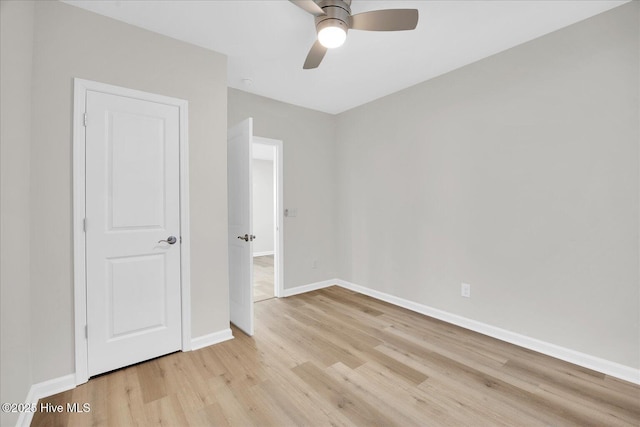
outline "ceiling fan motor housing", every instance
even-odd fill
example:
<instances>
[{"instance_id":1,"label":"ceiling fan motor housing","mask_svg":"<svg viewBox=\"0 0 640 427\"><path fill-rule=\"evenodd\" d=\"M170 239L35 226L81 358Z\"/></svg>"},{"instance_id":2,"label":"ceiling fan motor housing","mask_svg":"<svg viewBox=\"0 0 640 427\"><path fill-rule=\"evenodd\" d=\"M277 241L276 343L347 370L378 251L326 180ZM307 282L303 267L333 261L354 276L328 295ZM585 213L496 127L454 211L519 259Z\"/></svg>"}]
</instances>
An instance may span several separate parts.
<instances>
[{"instance_id":1,"label":"ceiling fan motor housing","mask_svg":"<svg viewBox=\"0 0 640 427\"><path fill-rule=\"evenodd\" d=\"M322 29L330 26L335 27L341 27L346 34L351 25L351 10L349 6L350 1L336 0L323 0L316 3L324 10L325 15L316 16L315 21L317 33L319 33Z\"/></svg>"}]
</instances>

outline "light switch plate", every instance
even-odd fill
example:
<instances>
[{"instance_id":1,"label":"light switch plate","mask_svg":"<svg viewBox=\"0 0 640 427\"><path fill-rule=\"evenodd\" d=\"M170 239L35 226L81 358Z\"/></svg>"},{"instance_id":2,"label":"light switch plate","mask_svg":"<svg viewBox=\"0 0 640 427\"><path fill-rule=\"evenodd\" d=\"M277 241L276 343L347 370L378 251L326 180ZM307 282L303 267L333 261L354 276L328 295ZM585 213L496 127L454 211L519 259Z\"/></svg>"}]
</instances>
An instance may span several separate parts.
<instances>
[{"instance_id":1,"label":"light switch plate","mask_svg":"<svg viewBox=\"0 0 640 427\"><path fill-rule=\"evenodd\" d=\"M470 291L471 285L466 283L462 283L461 286L461 296L464 297L470 298L471 294L471 289Z\"/></svg>"},{"instance_id":2,"label":"light switch plate","mask_svg":"<svg viewBox=\"0 0 640 427\"><path fill-rule=\"evenodd\" d=\"M296 217L297 215L297 208L289 208L285 209L285 217Z\"/></svg>"}]
</instances>

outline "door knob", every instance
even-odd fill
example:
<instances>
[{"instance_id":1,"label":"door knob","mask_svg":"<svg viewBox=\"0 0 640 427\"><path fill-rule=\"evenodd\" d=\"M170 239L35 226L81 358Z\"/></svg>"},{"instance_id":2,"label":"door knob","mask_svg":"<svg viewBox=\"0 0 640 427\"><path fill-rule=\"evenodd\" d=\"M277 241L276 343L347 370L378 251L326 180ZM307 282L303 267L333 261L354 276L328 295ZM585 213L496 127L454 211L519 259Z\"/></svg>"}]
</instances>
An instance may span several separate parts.
<instances>
[{"instance_id":1,"label":"door knob","mask_svg":"<svg viewBox=\"0 0 640 427\"><path fill-rule=\"evenodd\" d=\"M255 240L256 236L254 235L250 235L246 234L243 236L237 236L238 239L244 240L248 242L248 241L252 241Z\"/></svg>"},{"instance_id":2,"label":"door knob","mask_svg":"<svg viewBox=\"0 0 640 427\"><path fill-rule=\"evenodd\" d=\"M159 240L158 243L160 243L164 242L172 245L176 243L177 242L177 238L174 236L170 236L165 240Z\"/></svg>"}]
</instances>

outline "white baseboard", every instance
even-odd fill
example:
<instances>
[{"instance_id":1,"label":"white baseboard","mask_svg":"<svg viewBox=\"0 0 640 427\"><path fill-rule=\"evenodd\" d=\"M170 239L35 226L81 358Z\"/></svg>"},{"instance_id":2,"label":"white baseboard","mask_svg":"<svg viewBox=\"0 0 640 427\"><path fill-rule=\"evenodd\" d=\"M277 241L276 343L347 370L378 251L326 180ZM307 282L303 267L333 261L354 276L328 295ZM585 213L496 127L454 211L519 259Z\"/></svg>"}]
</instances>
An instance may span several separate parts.
<instances>
[{"instance_id":1,"label":"white baseboard","mask_svg":"<svg viewBox=\"0 0 640 427\"><path fill-rule=\"evenodd\" d=\"M31 386L26 398L25 403L32 404L36 404L39 399L51 396L55 394L70 390L76 387L76 379L75 374L71 374L39 383L37 383ZM192 351L228 340L234 339L230 328L220 331L192 339ZM21 412L16 424L17 427L28 427L31 423L34 414L31 412Z\"/></svg>"},{"instance_id":2,"label":"white baseboard","mask_svg":"<svg viewBox=\"0 0 640 427\"><path fill-rule=\"evenodd\" d=\"M335 279L315 283L284 290L284 297L312 291L336 285L418 313L422 314L519 346L590 369L630 382L640 385L640 370L614 362L523 335L441 310L365 287L340 279Z\"/></svg>"},{"instance_id":3,"label":"white baseboard","mask_svg":"<svg viewBox=\"0 0 640 427\"><path fill-rule=\"evenodd\" d=\"M543 341L483 323L408 300L358 285L340 279L336 279L331 282L345 288L434 318L522 347L562 360L618 378L640 385L640 370L617 363Z\"/></svg>"},{"instance_id":4,"label":"white baseboard","mask_svg":"<svg viewBox=\"0 0 640 427\"><path fill-rule=\"evenodd\" d=\"M37 404L39 399L51 396L58 393L73 389L76 385L75 380L75 374L70 374L65 376L34 384L31 386L26 398L25 403L32 404ZM17 427L28 427L31 423L34 413L32 412L21 412L16 424Z\"/></svg>"},{"instance_id":5,"label":"white baseboard","mask_svg":"<svg viewBox=\"0 0 640 427\"><path fill-rule=\"evenodd\" d=\"M328 280L324 281L296 287L292 288L288 288L284 289L284 297L287 297L316 290L328 287L335 285L338 285L339 280L337 278L333 280Z\"/></svg>"},{"instance_id":6,"label":"white baseboard","mask_svg":"<svg viewBox=\"0 0 640 427\"><path fill-rule=\"evenodd\" d=\"M192 347L192 350L196 350L215 344L229 340L234 338L232 332L230 328L228 328L217 332L198 337L192 339L191 343Z\"/></svg>"},{"instance_id":7,"label":"white baseboard","mask_svg":"<svg viewBox=\"0 0 640 427\"><path fill-rule=\"evenodd\" d=\"M264 256L273 255L276 253L273 251L264 251L262 252L255 252L253 253L253 257L257 257Z\"/></svg>"}]
</instances>

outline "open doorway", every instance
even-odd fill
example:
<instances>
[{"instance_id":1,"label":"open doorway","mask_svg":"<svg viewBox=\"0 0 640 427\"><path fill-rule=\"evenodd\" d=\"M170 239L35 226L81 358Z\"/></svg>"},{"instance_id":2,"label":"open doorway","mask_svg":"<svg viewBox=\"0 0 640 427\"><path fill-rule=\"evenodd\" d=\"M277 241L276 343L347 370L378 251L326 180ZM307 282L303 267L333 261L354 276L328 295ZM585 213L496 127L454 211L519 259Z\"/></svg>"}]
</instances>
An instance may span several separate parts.
<instances>
[{"instance_id":1,"label":"open doorway","mask_svg":"<svg viewBox=\"0 0 640 427\"><path fill-rule=\"evenodd\" d=\"M253 194L252 166L254 143L275 147L273 167L275 175L275 196L274 208L275 228L265 232L265 237L271 234L275 234L273 285L275 297L280 297L284 295L283 269L283 141L253 137L253 118L248 118L228 129L227 142L228 228L229 292L230 321L250 337L254 334L254 319L253 252L254 242L262 237L253 233Z\"/></svg>"},{"instance_id":2,"label":"open doorway","mask_svg":"<svg viewBox=\"0 0 640 427\"><path fill-rule=\"evenodd\" d=\"M252 184L253 188L252 201L253 233L257 236L253 243L253 301L257 302L280 296L282 287L281 251L282 245L281 233L282 193L282 175L281 171L282 161L282 142L265 138L254 137L252 147Z\"/></svg>"}]
</instances>

